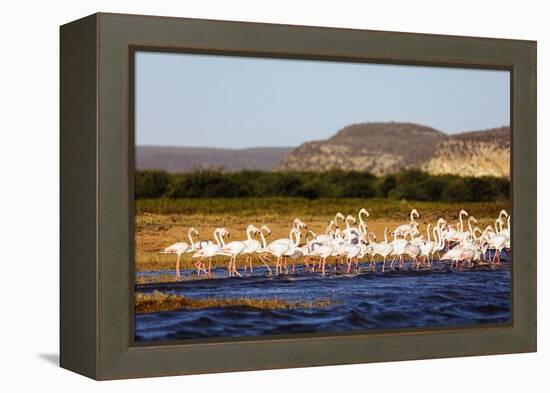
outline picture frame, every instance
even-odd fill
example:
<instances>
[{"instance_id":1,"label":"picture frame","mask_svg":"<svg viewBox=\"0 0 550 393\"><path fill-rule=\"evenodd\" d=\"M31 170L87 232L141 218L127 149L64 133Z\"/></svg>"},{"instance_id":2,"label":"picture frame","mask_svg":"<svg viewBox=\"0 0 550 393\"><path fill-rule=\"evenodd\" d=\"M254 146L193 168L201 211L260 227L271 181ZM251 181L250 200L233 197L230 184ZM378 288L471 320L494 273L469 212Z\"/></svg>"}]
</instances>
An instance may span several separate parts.
<instances>
[{"instance_id":1,"label":"picture frame","mask_svg":"<svg viewBox=\"0 0 550 393\"><path fill-rule=\"evenodd\" d=\"M537 349L536 249L537 195L536 170L536 42L532 41L332 28L205 20L167 17L98 13L60 27L60 226L60 366L98 380L315 366L529 352ZM136 344L133 338L134 221L133 178L134 169L133 102L133 55L136 50L354 62L509 70L511 77L511 146L513 255L512 278L512 324L463 328L390 330L341 334L284 335L266 338L239 338Z\"/></svg>"}]
</instances>

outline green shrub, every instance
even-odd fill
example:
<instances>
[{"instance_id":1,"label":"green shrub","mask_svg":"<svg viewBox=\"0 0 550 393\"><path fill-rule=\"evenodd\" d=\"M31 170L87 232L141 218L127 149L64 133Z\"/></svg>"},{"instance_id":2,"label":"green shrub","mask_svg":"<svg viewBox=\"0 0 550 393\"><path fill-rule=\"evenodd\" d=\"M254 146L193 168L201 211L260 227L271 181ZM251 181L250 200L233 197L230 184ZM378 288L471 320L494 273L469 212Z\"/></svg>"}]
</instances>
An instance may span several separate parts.
<instances>
[{"instance_id":1,"label":"green shrub","mask_svg":"<svg viewBox=\"0 0 550 393\"><path fill-rule=\"evenodd\" d=\"M460 177L452 175L432 176L415 168L390 175L377 177L367 172L335 170L320 172L302 172L298 171L282 172L246 171L227 173L217 170L198 170L184 173L172 174L161 171L137 171L135 178L135 199L168 198L219 198L284 197L305 198L310 200L322 198L371 198L375 197L399 200L464 202L509 200L510 182L507 178L485 177Z\"/></svg>"},{"instance_id":2,"label":"green shrub","mask_svg":"<svg viewBox=\"0 0 550 393\"><path fill-rule=\"evenodd\" d=\"M154 198L158 198L164 195L173 176L164 171L152 170L145 171L136 171L134 186L135 190L135 199Z\"/></svg>"}]
</instances>

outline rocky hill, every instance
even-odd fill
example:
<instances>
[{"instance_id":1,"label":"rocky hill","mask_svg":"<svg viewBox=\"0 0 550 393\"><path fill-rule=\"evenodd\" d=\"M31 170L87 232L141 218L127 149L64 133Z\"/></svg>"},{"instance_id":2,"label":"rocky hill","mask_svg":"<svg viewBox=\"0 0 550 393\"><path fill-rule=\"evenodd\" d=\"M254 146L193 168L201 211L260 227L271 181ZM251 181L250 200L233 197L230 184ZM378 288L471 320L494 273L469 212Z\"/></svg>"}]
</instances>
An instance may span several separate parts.
<instances>
[{"instance_id":1,"label":"rocky hill","mask_svg":"<svg viewBox=\"0 0 550 393\"><path fill-rule=\"evenodd\" d=\"M451 136L438 143L433 156L430 160L420 165L421 169L432 174L458 174L464 176L493 176L510 177L510 130L508 126L484 131L468 132Z\"/></svg>"},{"instance_id":2,"label":"rocky hill","mask_svg":"<svg viewBox=\"0 0 550 393\"><path fill-rule=\"evenodd\" d=\"M464 176L509 176L510 154L509 127L504 127L490 130L448 135L432 128L416 124L388 122L389 123L364 123L352 125L344 128L327 140L305 142L286 156L279 167L280 170L305 170L322 171L335 168L339 169L368 171L376 175L383 175L393 173L402 169L419 168L433 174L456 174Z\"/></svg>"}]
</instances>

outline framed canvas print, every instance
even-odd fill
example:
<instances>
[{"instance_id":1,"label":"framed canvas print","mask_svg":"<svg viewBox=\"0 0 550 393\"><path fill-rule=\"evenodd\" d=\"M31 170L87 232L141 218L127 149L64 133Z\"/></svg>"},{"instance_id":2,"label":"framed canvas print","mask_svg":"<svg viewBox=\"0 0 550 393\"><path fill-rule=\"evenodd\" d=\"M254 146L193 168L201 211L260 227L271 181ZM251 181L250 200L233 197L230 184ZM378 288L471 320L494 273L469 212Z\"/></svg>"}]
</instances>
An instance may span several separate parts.
<instances>
[{"instance_id":1,"label":"framed canvas print","mask_svg":"<svg viewBox=\"0 0 550 393\"><path fill-rule=\"evenodd\" d=\"M526 41L218 21L99 13L61 26L61 366L96 379L109 379L536 351L536 42Z\"/></svg>"}]
</instances>

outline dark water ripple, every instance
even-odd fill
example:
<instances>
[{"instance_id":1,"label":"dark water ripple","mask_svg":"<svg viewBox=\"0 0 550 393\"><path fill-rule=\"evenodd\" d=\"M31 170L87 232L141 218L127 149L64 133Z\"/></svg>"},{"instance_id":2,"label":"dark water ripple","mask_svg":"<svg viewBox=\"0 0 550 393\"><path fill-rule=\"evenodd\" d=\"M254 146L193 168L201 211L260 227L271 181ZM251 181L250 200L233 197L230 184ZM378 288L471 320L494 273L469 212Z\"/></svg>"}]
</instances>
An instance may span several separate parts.
<instances>
[{"instance_id":1,"label":"dark water ripple","mask_svg":"<svg viewBox=\"0 0 550 393\"><path fill-rule=\"evenodd\" d=\"M329 299L333 302L331 306L317 309L261 310L245 307L217 308L135 315L135 341L149 341L203 338L257 336L279 334L359 331L363 330L429 327L444 327L504 323L510 321L510 264L506 261L501 268L459 271L447 269L442 265L431 271L395 271L383 273L366 272L357 274L344 274L330 273L325 278L317 274L300 274L267 278L262 268L257 268L254 275L241 278L222 278L171 283L139 285L136 289L141 292L161 291L196 298L222 297L227 298L278 298L291 301L313 301L321 299ZM148 275L174 273L164 272L138 273ZM224 270L216 271L218 277L223 277Z\"/></svg>"}]
</instances>

